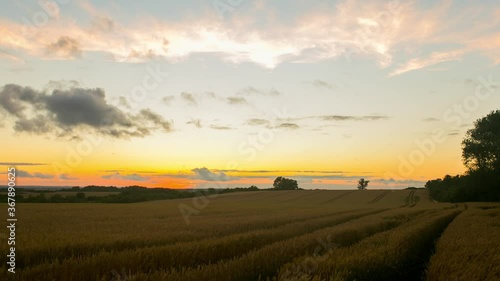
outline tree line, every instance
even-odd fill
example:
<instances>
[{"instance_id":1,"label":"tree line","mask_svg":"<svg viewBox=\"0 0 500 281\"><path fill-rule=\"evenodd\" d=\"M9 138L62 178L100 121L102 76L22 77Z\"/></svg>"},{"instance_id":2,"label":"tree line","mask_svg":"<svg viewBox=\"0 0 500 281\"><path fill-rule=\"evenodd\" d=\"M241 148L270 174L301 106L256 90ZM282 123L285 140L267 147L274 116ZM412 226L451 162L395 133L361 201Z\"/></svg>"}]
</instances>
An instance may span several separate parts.
<instances>
[{"instance_id":1,"label":"tree line","mask_svg":"<svg viewBox=\"0 0 500 281\"><path fill-rule=\"evenodd\" d=\"M484 117L475 121L474 128L468 130L465 137L462 142L462 156L463 162L467 169L466 174L453 176L447 175L445 177L428 181L425 186L428 190L432 199L443 202L487 201L500 201L500 110L495 110Z\"/></svg>"}]
</instances>

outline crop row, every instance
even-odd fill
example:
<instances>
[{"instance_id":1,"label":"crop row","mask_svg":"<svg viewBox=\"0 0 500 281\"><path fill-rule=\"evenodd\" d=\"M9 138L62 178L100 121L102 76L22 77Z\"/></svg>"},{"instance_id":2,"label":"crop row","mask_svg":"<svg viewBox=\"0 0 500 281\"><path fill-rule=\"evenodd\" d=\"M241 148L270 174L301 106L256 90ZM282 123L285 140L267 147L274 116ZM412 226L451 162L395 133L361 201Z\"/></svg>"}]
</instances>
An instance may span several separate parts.
<instances>
[{"instance_id":1,"label":"crop row","mask_svg":"<svg viewBox=\"0 0 500 281\"><path fill-rule=\"evenodd\" d=\"M86 280L90 277L97 278L107 274L114 269L124 267L134 272L148 272L158 270L162 268L175 268L188 267L201 264L212 263L237 256L266 244L334 225L370 214L383 211L381 210L359 210L335 215L323 216L303 221L295 222L268 229L264 229L210 239L159 246L154 246L123 250L114 249L110 251L102 251L89 256L76 256L59 261L43 263L23 270L18 274L25 280L36 280L41 277L45 279L68 280ZM92 272L83 279L80 275L74 273L92 267Z\"/></svg>"},{"instance_id":2,"label":"crop row","mask_svg":"<svg viewBox=\"0 0 500 281\"><path fill-rule=\"evenodd\" d=\"M421 280L421 274L424 268L424 262L431 252L434 241L459 212L457 211L445 211L439 214L430 214L404 224L394 229L376 234L348 248L334 249L322 255L301 257L286 265L280 271L277 280L327 280L331 281L350 280Z\"/></svg>"},{"instance_id":3,"label":"crop row","mask_svg":"<svg viewBox=\"0 0 500 281\"><path fill-rule=\"evenodd\" d=\"M183 268L175 270L162 270L154 272L132 274L128 280L215 280L219 281L258 280L263 280L276 274L281 266L299 256L317 251L321 251L331 247L342 247L354 244L360 240L375 233L396 227L402 223L412 219L425 211L407 211L400 209L395 209L354 219L338 225L326 228L273 243L251 251L246 254L212 264L201 265L196 268Z\"/></svg>"},{"instance_id":4,"label":"crop row","mask_svg":"<svg viewBox=\"0 0 500 281\"><path fill-rule=\"evenodd\" d=\"M54 238L46 242L42 241L30 241L28 237L21 236L27 232L26 226L21 225L19 231L21 237L18 238L23 246L23 255L18 258L19 265L25 268L53 261L60 261L73 257L89 256L101 251L119 251L147 247L169 245L176 243L203 240L209 237L216 237L275 227L292 223L307 221L312 219L332 216L346 211L337 210L326 212L319 210L313 210L300 213L280 213L263 216L248 214L244 216L223 216L219 215L215 218L209 218L197 221L188 227L182 221L162 231L158 230L153 234L147 231L152 224L158 224L160 229L164 223L160 221L149 221L145 223L133 225L133 220L130 221L129 232L117 228L116 231L107 231L110 233L103 233L104 229L95 229L94 238L87 239L77 234L59 237L54 230L41 228L33 235L40 236L48 236L55 233ZM116 219L120 224L128 225L126 217L123 221ZM63 220L58 228L69 224ZM130 232L134 232L134 236L130 238ZM144 224L148 227L143 229Z\"/></svg>"},{"instance_id":5,"label":"crop row","mask_svg":"<svg viewBox=\"0 0 500 281\"><path fill-rule=\"evenodd\" d=\"M500 208L483 210L479 209L470 209L461 214L446 230L438 242L436 248L436 253L431 257L427 272L427 281L444 280L491 281L496 280L500 280L500 245L498 241L500 234Z\"/></svg>"}]
</instances>

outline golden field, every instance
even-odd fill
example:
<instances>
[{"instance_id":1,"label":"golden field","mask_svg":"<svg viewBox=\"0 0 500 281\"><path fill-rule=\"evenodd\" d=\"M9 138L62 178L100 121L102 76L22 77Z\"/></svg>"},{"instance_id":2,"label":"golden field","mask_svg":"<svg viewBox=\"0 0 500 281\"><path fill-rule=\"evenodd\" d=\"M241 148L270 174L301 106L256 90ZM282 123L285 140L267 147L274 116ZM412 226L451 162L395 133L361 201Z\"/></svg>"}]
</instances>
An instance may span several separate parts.
<instances>
[{"instance_id":1,"label":"golden field","mask_svg":"<svg viewBox=\"0 0 500 281\"><path fill-rule=\"evenodd\" d=\"M498 249L500 205L492 203L460 204L436 203L429 201L427 190L301 191L267 191L245 192L203 197L128 204L96 204L84 203L62 204L43 204L25 203L17 205L16 245L17 257L15 274L8 273L4 262L0 280L85 280L380 280L499 280ZM7 253L7 237L4 233L1 237L0 252ZM2 219L6 220L6 212L2 212Z\"/></svg>"}]
</instances>

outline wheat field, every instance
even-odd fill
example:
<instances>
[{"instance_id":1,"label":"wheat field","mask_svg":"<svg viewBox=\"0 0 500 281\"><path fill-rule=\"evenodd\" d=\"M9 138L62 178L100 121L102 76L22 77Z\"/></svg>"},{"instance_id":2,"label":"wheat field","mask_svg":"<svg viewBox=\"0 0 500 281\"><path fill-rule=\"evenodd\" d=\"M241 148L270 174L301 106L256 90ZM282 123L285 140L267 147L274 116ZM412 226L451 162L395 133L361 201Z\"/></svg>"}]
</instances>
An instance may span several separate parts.
<instances>
[{"instance_id":1,"label":"wheat field","mask_svg":"<svg viewBox=\"0 0 500 281\"><path fill-rule=\"evenodd\" d=\"M498 244L500 204L460 204L438 203L430 201L426 190L314 191L263 191L227 194L206 197L127 204L41 204L27 203L19 205L16 244L18 251L15 280L232 280L469 280L499 280ZM1 280L13 279L4 262ZM7 253L7 236L2 235L0 250Z\"/></svg>"}]
</instances>

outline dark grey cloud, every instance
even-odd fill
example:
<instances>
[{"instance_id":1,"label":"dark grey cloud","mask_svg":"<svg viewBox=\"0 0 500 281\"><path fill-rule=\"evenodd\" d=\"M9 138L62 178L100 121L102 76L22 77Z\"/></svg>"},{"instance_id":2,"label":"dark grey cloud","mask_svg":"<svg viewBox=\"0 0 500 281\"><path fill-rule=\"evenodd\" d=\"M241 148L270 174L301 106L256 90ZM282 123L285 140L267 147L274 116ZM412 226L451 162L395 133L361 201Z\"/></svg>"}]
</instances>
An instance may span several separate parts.
<instances>
[{"instance_id":1,"label":"dark grey cloud","mask_svg":"<svg viewBox=\"0 0 500 281\"><path fill-rule=\"evenodd\" d=\"M23 111L26 109L29 104L38 105L40 102L40 96L38 92L33 89L29 87L22 87L18 85L12 84L6 84L2 89L0 93L0 105L3 109L9 113L18 117L24 117Z\"/></svg>"},{"instance_id":2,"label":"dark grey cloud","mask_svg":"<svg viewBox=\"0 0 500 281\"><path fill-rule=\"evenodd\" d=\"M269 90L258 89L250 86L239 91L238 94L241 95L256 95L273 96L277 96L282 94L274 88L272 88Z\"/></svg>"},{"instance_id":3,"label":"dark grey cloud","mask_svg":"<svg viewBox=\"0 0 500 281\"><path fill-rule=\"evenodd\" d=\"M48 165L45 163L40 163L22 162L0 162L0 166L33 166Z\"/></svg>"},{"instance_id":4,"label":"dark grey cloud","mask_svg":"<svg viewBox=\"0 0 500 281\"><path fill-rule=\"evenodd\" d=\"M76 39L66 36L61 36L57 41L53 43L48 45L46 49L46 54L51 55L61 56L65 57L72 58L80 57L81 55L80 43Z\"/></svg>"},{"instance_id":5,"label":"dark grey cloud","mask_svg":"<svg viewBox=\"0 0 500 281\"><path fill-rule=\"evenodd\" d=\"M25 118L23 117L17 120L14 125L14 130L18 132L23 132L35 134L44 134L53 131L53 126L49 119L42 115L38 115L33 118Z\"/></svg>"},{"instance_id":6,"label":"dark grey cloud","mask_svg":"<svg viewBox=\"0 0 500 281\"><path fill-rule=\"evenodd\" d=\"M191 124L198 128L202 128L201 120L199 119L193 119L185 123L187 124Z\"/></svg>"},{"instance_id":7,"label":"dark grey cloud","mask_svg":"<svg viewBox=\"0 0 500 281\"><path fill-rule=\"evenodd\" d=\"M269 125L270 121L265 119L253 118L248 120L244 123L247 125L257 126L262 125Z\"/></svg>"},{"instance_id":8,"label":"dark grey cloud","mask_svg":"<svg viewBox=\"0 0 500 281\"><path fill-rule=\"evenodd\" d=\"M171 131L172 122L164 120L164 118L148 109L144 109L135 114L125 112L107 102L103 88L85 88L73 87L65 90L57 89L50 92L37 91L27 87L22 87L18 85L7 84L0 91L0 110L6 112L14 121L13 129L17 132L23 132L35 134L42 134L53 133L57 136L65 136L78 135L79 131L91 130L92 132L119 138L142 137L149 135L153 130Z\"/></svg>"},{"instance_id":9,"label":"dark grey cloud","mask_svg":"<svg viewBox=\"0 0 500 281\"><path fill-rule=\"evenodd\" d=\"M245 98L241 97L227 97L227 99L226 99L228 103L232 105L236 105L247 104L247 102Z\"/></svg>"},{"instance_id":10,"label":"dark grey cloud","mask_svg":"<svg viewBox=\"0 0 500 281\"><path fill-rule=\"evenodd\" d=\"M33 173L30 173L26 171L17 169L16 172L16 176L20 177L29 178L35 178L46 179L50 179L54 178L54 176L49 174L45 174L37 172Z\"/></svg>"},{"instance_id":11,"label":"dark grey cloud","mask_svg":"<svg viewBox=\"0 0 500 281\"><path fill-rule=\"evenodd\" d=\"M148 181L149 179L140 175L135 173L133 174L122 174L118 172L111 174L102 176L102 178L107 179L119 179L137 181L142 181L140 182Z\"/></svg>"},{"instance_id":12,"label":"dark grey cloud","mask_svg":"<svg viewBox=\"0 0 500 281\"><path fill-rule=\"evenodd\" d=\"M299 129L300 127L300 126L294 123L281 123L281 124L277 126L277 128L290 129Z\"/></svg>"},{"instance_id":13,"label":"dark grey cloud","mask_svg":"<svg viewBox=\"0 0 500 281\"><path fill-rule=\"evenodd\" d=\"M194 178L209 181L228 181L232 179L225 173L221 171L215 172L210 171L210 170L205 167L201 168L196 168L191 171L195 173Z\"/></svg>"},{"instance_id":14,"label":"dark grey cloud","mask_svg":"<svg viewBox=\"0 0 500 281\"><path fill-rule=\"evenodd\" d=\"M183 100L187 102L188 104L196 106L198 104L193 94L185 92L182 92L180 96Z\"/></svg>"}]
</instances>

